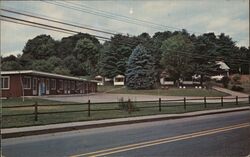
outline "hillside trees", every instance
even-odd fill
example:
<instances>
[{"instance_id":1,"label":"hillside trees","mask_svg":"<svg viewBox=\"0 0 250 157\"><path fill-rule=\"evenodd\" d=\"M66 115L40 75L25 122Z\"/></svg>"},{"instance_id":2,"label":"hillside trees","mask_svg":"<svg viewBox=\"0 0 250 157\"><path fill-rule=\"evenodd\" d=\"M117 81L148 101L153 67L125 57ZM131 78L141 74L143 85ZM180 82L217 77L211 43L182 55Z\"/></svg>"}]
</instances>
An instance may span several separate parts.
<instances>
[{"instance_id":1,"label":"hillside trees","mask_svg":"<svg viewBox=\"0 0 250 157\"><path fill-rule=\"evenodd\" d=\"M126 77L126 86L131 89L150 89L154 88L155 82L156 81L155 76L155 72L154 59L152 55L146 50L144 46L140 45L138 45L133 51L129 58L127 70L125 75Z\"/></svg>"},{"instance_id":2,"label":"hillside trees","mask_svg":"<svg viewBox=\"0 0 250 157\"><path fill-rule=\"evenodd\" d=\"M29 54L32 58L37 59L46 59L56 54L56 50L55 47L56 43L55 43L54 39L50 38L52 37L48 35L40 35L32 39L28 40L28 41L25 46L23 50L23 55L25 55Z\"/></svg>"}]
</instances>

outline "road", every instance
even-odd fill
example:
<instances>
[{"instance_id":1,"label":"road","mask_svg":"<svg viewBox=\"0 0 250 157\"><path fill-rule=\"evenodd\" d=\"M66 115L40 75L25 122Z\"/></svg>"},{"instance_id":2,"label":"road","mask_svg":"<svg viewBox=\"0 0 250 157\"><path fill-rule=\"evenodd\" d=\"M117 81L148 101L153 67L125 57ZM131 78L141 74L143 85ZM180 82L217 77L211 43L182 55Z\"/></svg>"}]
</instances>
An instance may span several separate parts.
<instances>
[{"instance_id":1,"label":"road","mask_svg":"<svg viewBox=\"0 0 250 157\"><path fill-rule=\"evenodd\" d=\"M60 133L9 139L4 139L2 143L3 156L7 157L54 157L69 156L73 157L90 156L107 156L138 157L147 156L164 157L183 156L187 157L204 156L247 156L250 152L250 111L237 112L211 115L196 117L162 121L142 123L109 127L90 129Z\"/></svg>"}]
</instances>

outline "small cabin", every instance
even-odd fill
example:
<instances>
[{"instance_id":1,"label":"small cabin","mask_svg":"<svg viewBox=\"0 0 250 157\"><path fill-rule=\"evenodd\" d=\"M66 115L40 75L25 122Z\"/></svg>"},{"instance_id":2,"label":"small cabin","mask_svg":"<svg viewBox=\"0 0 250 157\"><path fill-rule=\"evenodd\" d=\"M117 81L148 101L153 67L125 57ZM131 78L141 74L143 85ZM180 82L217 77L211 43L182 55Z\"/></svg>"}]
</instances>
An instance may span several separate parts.
<instances>
[{"instance_id":1,"label":"small cabin","mask_svg":"<svg viewBox=\"0 0 250 157\"><path fill-rule=\"evenodd\" d=\"M125 81L125 76L123 75L118 75L113 78L114 86L123 86Z\"/></svg>"},{"instance_id":2,"label":"small cabin","mask_svg":"<svg viewBox=\"0 0 250 157\"><path fill-rule=\"evenodd\" d=\"M99 86L103 86L104 84L104 77L103 77L100 75L96 76L95 75L95 79L97 82L98 87Z\"/></svg>"},{"instance_id":3,"label":"small cabin","mask_svg":"<svg viewBox=\"0 0 250 157\"><path fill-rule=\"evenodd\" d=\"M165 71L161 73L160 78L160 82L163 88L165 85L165 87L169 86L173 86L174 84L173 78L172 80L169 75L168 76L167 71L166 73Z\"/></svg>"}]
</instances>

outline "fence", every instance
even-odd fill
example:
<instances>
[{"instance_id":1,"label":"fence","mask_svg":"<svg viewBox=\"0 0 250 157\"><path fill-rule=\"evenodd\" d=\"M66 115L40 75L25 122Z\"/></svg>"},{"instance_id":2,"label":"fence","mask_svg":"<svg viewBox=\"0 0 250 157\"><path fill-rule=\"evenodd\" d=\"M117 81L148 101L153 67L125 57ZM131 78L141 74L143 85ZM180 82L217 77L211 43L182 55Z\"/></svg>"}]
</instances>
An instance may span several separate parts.
<instances>
[{"instance_id":1,"label":"fence","mask_svg":"<svg viewBox=\"0 0 250 157\"><path fill-rule=\"evenodd\" d=\"M36 102L32 105L14 106L2 106L3 113L1 117L5 118L23 116L32 116L33 121L43 120L43 115L47 115L48 123L53 123L53 118L49 120L48 116L51 116L55 114L59 116L55 117L60 119L59 115L65 115L61 117L62 121L66 114L70 114L72 118L64 121L87 120L109 118L123 117L155 114L164 113L180 113L200 110L222 108L226 108L240 106L250 106L250 97L224 97L212 98L206 97L194 99L189 98L164 100L160 98L154 101L134 101L129 99L125 101L122 99L117 102L112 102L92 103L89 99L87 103L63 104L41 105ZM81 119L76 119L77 116L84 117Z\"/></svg>"}]
</instances>

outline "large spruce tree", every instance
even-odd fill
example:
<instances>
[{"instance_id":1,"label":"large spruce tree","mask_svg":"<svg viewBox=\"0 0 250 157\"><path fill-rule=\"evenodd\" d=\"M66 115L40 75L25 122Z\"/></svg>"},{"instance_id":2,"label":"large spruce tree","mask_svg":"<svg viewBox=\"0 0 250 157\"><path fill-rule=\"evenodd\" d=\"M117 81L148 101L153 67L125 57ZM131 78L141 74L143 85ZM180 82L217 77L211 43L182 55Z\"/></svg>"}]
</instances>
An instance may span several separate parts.
<instances>
[{"instance_id":1,"label":"large spruce tree","mask_svg":"<svg viewBox=\"0 0 250 157\"><path fill-rule=\"evenodd\" d=\"M142 45L138 45L133 51L129 58L128 65L126 73L126 86L131 89L151 89L154 87L155 83L155 73L154 60L152 56Z\"/></svg>"}]
</instances>

